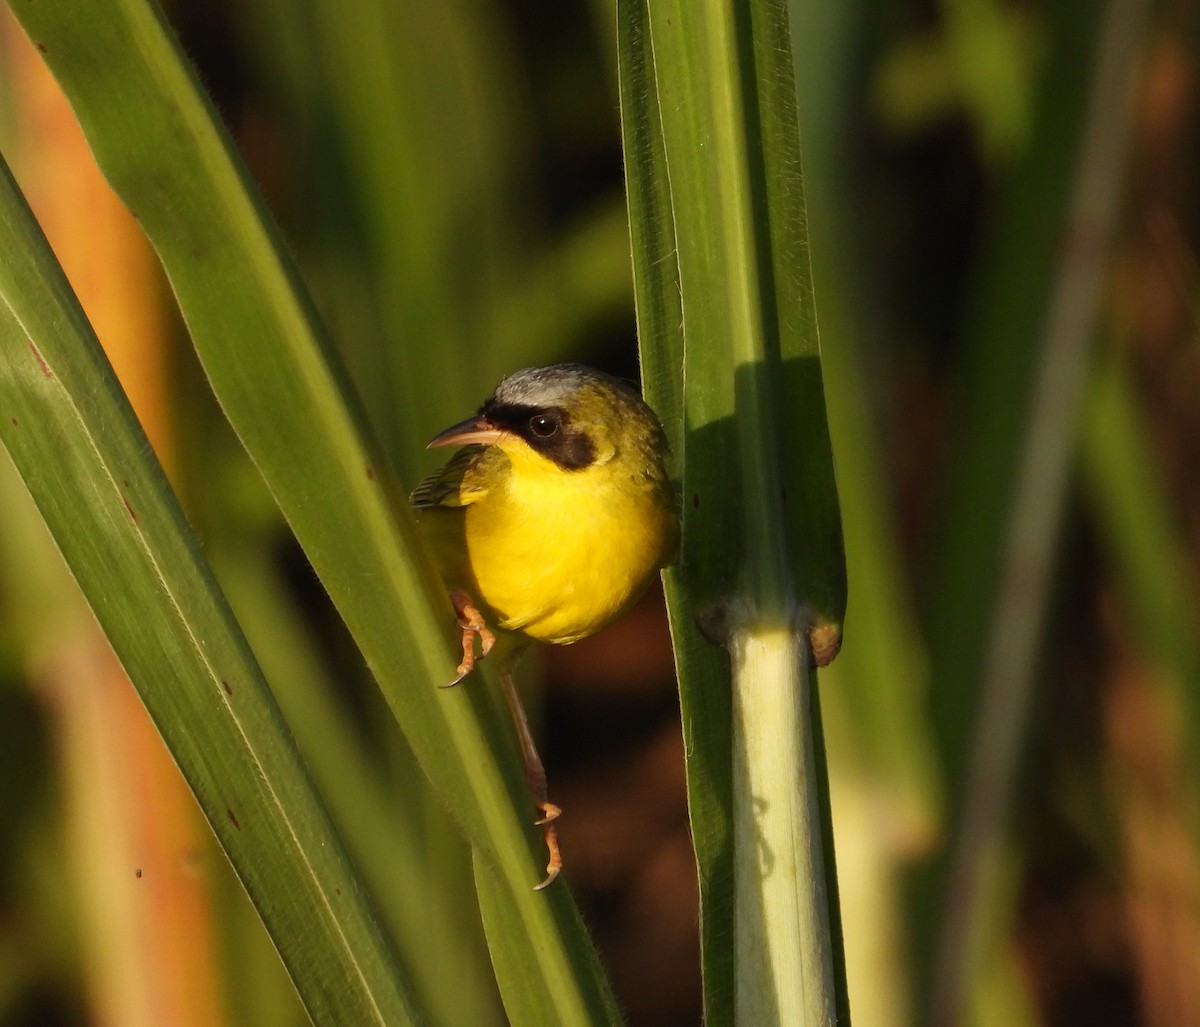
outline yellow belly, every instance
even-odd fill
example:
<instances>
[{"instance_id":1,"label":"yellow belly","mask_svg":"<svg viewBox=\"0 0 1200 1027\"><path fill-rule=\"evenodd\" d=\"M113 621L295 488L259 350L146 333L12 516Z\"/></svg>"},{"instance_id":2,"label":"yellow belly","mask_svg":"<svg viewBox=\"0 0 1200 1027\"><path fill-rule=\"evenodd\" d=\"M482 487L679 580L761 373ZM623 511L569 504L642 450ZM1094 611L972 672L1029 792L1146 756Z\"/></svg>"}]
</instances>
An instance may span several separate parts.
<instances>
[{"instance_id":1,"label":"yellow belly","mask_svg":"<svg viewBox=\"0 0 1200 1027\"><path fill-rule=\"evenodd\" d=\"M427 512L457 519L457 525L444 521L436 532L435 549L441 550L447 586L463 588L491 609L495 625L550 643L568 643L596 632L623 613L642 593L657 569L671 559L676 542L675 518L669 500L655 492L601 487L586 471L567 480L522 481L520 490L499 489L463 509ZM447 560L457 533L457 545L466 549Z\"/></svg>"}]
</instances>

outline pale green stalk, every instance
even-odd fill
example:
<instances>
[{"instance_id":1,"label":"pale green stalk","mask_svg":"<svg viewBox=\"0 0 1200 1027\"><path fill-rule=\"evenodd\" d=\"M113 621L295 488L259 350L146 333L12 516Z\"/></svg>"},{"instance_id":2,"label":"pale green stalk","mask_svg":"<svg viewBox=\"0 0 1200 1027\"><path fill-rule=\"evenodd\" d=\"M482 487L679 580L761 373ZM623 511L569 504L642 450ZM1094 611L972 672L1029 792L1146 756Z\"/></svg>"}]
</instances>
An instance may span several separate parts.
<instances>
[{"instance_id":1,"label":"pale green stalk","mask_svg":"<svg viewBox=\"0 0 1200 1027\"><path fill-rule=\"evenodd\" d=\"M737 631L730 642L733 689L733 747L735 906L735 956L738 967L760 967L762 986L737 989L735 1017L740 1024L832 1024L836 1022L835 984L823 850L818 842L821 834L820 799L810 725L810 689L814 678L806 671L807 651L793 625Z\"/></svg>"}]
</instances>

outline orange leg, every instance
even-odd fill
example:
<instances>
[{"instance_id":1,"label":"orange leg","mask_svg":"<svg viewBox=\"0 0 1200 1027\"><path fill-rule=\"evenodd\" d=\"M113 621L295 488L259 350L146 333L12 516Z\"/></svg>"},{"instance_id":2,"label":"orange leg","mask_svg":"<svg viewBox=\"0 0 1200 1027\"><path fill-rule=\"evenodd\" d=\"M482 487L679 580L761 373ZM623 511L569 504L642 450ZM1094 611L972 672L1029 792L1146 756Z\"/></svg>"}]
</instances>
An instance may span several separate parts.
<instances>
[{"instance_id":1,"label":"orange leg","mask_svg":"<svg viewBox=\"0 0 1200 1027\"><path fill-rule=\"evenodd\" d=\"M539 891L550 885L560 873L563 865L554 822L561 814L561 809L548 800L546 774L540 757L537 751L510 667L505 666L500 675L505 696L517 733L522 753L527 784L537 809L542 815L534 824L542 827L548 852L547 878L534 889Z\"/></svg>"},{"instance_id":2,"label":"orange leg","mask_svg":"<svg viewBox=\"0 0 1200 1027\"><path fill-rule=\"evenodd\" d=\"M455 589L448 593L458 616L458 622L462 630L462 644L463 658L457 669L457 674L455 678L441 687L445 688L452 687L461 681L473 670L478 659L483 659L491 652L496 640L495 635L488 627L481 613L467 593L461 590ZM479 658L475 654L474 643L476 635L480 638L481 652Z\"/></svg>"},{"instance_id":3,"label":"orange leg","mask_svg":"<svg viewBox=\"0 0 1200 1027\"><path fill-rule=\"evenodd\" d=\"M546 773L534 742L512 673L512 663L516 653L505 653L500 678L506 699L516 730L522 754L527 784L535 805L541 815L534 825L542 827L548 852L547 877L534 890L542 890L552 883L561 871L562 863L554 821L561 815L561 808L548 801ZM464 591L456 589L449 592L462 630L462 645L463 657L454 679L441 687L448 688L460 683L474 668L477 660L485 658L495 645L496 638L470 596ZM476 657L474 643L478 635L482 652Z\"/></svg>"}]
</instances>

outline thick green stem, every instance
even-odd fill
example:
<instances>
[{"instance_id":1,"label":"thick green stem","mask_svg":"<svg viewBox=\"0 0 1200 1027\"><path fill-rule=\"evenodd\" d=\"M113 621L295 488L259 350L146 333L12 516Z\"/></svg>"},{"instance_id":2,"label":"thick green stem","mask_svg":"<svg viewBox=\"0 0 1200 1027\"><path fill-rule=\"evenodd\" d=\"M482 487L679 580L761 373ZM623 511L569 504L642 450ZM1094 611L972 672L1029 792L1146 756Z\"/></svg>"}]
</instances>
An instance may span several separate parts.
<instances>
[{"instance_id":1,"label":"thick green stem","mask_svg":"<svg viewBox=\"0 0 1200 1027\"><path fill-rule=\"evenodd\" d=\"M808 639L819 632L826 659L836 651L846 594L839 513L823 399L800 167L799 128L785 0L624 0L618 5L622 107L640 336L647 395L664 417L682 478L683 532L679 568L667 577L689 765L689 798L700 873L706 1023L831 1024L846 1007L833 896L832 855L815 698L810 689ZM694 619L731 657L700 641Z\"/></svg>"},{"instance_id":2,"label":"thick green stem","mask_svg":"<svg viewBox=\"0 0 1200 1027\"><path fill-rule=\"evenodd\" d=\"M836 1023L836 992L825 861L821 840L821 792L811 720L813 674L809 673L807 647L796 625L783 624L735 631L729 643L733 692L733 773L734 815L736 1019L739 1024L791 1024L822 1025Z\"/></svg>"}]
</instances>

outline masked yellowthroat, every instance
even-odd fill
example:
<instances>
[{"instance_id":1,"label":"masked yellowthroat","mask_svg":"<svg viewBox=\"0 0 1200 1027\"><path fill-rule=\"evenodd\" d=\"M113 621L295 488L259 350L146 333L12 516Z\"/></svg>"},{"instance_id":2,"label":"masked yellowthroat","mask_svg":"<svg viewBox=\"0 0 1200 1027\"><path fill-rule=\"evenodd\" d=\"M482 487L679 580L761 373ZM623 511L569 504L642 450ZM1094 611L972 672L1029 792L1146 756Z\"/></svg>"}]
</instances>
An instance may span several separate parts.
<instances>
[{"instance_id":1,"label":"masked yellowthroat","mask_svg":"<svg viewBox=\"0 0 1200 1027\"><path fill-rule=\"evenodd\" d=\"M464 449L416 488L411 497L421 531L430 544L463 628L463 656L454 685L474 668L476 635L484 657L500 637L501 680L522 748L527 780L545 833L549 856L545 888L562 867L553 821L561 811L548 801L545 775L512 679L512 665L531 639L563 645L595 633L616 619L638 599L658 569L673 561L680 535L675 500L665 467L666 441L656 415L633 390L617 379L576 363L519 371L504 379L475 415L437 434L428 447L463 445Z\"/></svg>"}]
</instances>

